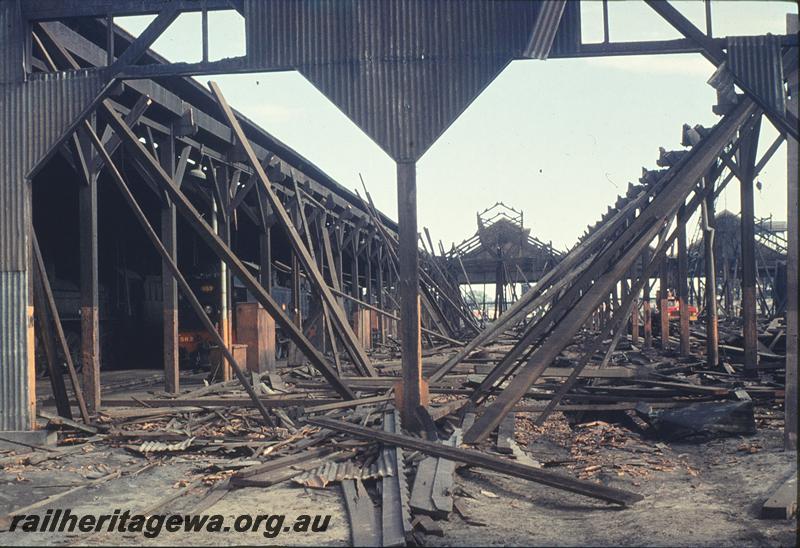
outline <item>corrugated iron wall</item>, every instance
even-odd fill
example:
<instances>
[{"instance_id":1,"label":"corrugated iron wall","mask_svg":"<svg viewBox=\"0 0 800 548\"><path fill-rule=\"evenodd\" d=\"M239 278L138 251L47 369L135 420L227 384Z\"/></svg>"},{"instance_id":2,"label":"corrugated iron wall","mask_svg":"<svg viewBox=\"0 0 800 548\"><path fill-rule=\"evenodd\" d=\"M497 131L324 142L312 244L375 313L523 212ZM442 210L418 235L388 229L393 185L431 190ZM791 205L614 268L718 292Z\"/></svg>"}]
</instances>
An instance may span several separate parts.
<instances>
[{"instance_id":1,"label":"corrugated iron wall","mask_svg":"<svg viewBox=\"0 0 800 548\"><path fill-rule=\"evenodd\" d=\"M778 36L768 35L758 36L728 37L728 69L746 84L767 104L774 108L776 112L783 114L785 110L785 91L783 85L783 67L781 47L781 40Z\"/></svg>"},{"instance_id":2,"label":"corrugated iron wall","mask_svg":"<svg viewBox=\"0 0 800 548\"><path fill-rule=\"evenodd\" d=\"M0 430L29 429L33 419L29 398L33 389L32 372L29 368L29 323L28 274L29 183L25 177L74 120L95 98L104 83L100 75L80 71L35 76L23 81L22 61L24 57L24 27L16 11L16 2L1 2L0 7L0 134L0 270L0 380Z\"/></svg>"},{"instance_id":3,"label":"corrugated iron wall","mask_svg":"<svg viewBox=\"0 0 800 548\"><path fill-rule=\"evenodd\" d=\"M102 81L99 75L79 71L39 75L25 83L2 84L2 104L0 108L0 156L3 160L0 170L0 271L26 270L26 220L24 216L27 191L24 181L25 176L74 119L89 105L101 88Z\"/></svg>"},{"instance_id":4,"label":"corrugated iron wall","mask_svg":"<svg viewBox=\"0 0 800 548\"><path fill-rule=\"evenodd\" d=\"M34 386L29 386L29 372L27 368L28 340L28 272L0 272L0 347L0 430L25 430L30 428L34 410L29 403L30 391L34 390Z\"/></svg>"},{"instance_id":5,"label":"corrugated iron wall","mask_svg":"<svg viewBox=\"0 0 800 548\"><path fill-rule=\"evenodd\" d=\"M265 68L296 68L324 93L391 156L398 160L416 160L513 58L520 57L531 36L541 6L540 2L505 0L401 0L389 2L378 0L278 0L270 2L246 0L244 5L249 63ZM577 47L580 41L579 6L575 2L567 6L553 46L555 52Z\"/></svg>"}]
</instances>

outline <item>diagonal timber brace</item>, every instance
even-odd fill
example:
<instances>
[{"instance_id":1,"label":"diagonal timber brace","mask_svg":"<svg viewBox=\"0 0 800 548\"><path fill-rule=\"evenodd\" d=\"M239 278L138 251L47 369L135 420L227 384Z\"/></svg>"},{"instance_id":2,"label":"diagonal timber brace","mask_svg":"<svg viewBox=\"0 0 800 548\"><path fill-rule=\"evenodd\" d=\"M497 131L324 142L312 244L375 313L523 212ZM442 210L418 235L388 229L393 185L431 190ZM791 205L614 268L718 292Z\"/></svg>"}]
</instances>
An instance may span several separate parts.
<instances>
[{"instance_id":1,"label":"diagonal timber brace","mask_svg":"<svg viewBox=\"0 0 800 548\"><path fill-rule=\"evenodd\" d=\"M710 135L694 148L665 183L662 190L629 225L622 234L595 259L595 263L605 265L593 285L557 323L544 343L536 350L510 383L464 435L464 442L475 443L487 437L500 423L570 340L624 272L630 267L668 219L674 215L696 183L707 171L709 165L716 161L724 146L732 140L737 132L758 110L753 101L745 99L713 129Z\"/></svg>"},{"instance_id":2,"label":"diagonal timber brace","mask_svg":"<svg viewBox=\"0 0 800 548\"><path fill-rule=\"evenodd\" d=\"M208 83L221 109L255 172L253 176L258 178L257 183L268 199L274 213L287 234L295 253L308 275L313 286L329 309L331 322L338 333L357 369L363 374L370 376L378 376L364 350L360 345L339 304L325 282L321 272L282 203L273 189L271 184L240 124L216 83Z\"/></svg>"},{"instance_id":3,"label":"diagonal timber brace","mask_svg":"<svg viewBox=\"0 0 800 548\"><path fill-rule=\"evenodd\" d=\"M322 355L291 320L276 302L226 244L214 233L188 199L177 187L174 182L138 139L135 134L107 101L102 104L108 121L121 138L124 145L134 156L139 159L158 185L166 191L180 213L220 258L245 285L253 294L258 301L287 333L290 338L338 393L346 399L351 399L355 396L340 380L334 370Z\"/></svg>"}]
</instances>

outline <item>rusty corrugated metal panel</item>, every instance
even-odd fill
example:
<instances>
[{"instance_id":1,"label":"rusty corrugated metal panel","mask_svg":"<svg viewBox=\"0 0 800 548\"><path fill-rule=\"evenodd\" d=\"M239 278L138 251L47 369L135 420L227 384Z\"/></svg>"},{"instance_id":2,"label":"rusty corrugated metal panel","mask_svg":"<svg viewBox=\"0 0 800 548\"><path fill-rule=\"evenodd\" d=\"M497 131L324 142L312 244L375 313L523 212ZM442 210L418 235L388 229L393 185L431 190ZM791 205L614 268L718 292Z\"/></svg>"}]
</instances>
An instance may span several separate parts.
<instances>
[{"instance_id":1,"label":"rusty corrugated metal panel","mask_svg":"<svg viewBox=\"0 0 800 548\"><path fill-rule=\"evenodd\" d=\"M539 11L535 24L532 30L530 41L523 55L530 58L544 60L548 58L552 46L566 5L566 0L544 0Z\"/></svg>"},{"instance_id":2,"label":"rusty corrugated metal panel","mask_svg":"<svg viewBox=\"0 0 800 548\"><path fill-rule=\"evenodd\" d=\"M33 408L31 403L34 386L33 377L28 367L29 352L29 326L27 270L27 228L30 222L29 187L26 176L74 120L96 96L103 83L100 75L79 71L32 77L26 82L6 82L0 83L0 203L0 430L26 430L31 427ZM7 48L4 43L4 57L0 62L9 60ZM11 24L7 10L3 9L0 13ZM0 69L3 76L11 73L7 66Z\"/></svg>"},{"instance_id":3,"label":"rusty corrugated metal panel","mask_svg":"<svg viewBox=\"0 0 800 548\"><path fill-rule=\"evenodd\" d=\"M95 97L101 88L103 81L99 74L79 71L39 75L25 83L1 85L2 101L0 108L0 156L3 160L0 170L0 271L26 270L26 239L25 228L27 224L26 208L27 192L25 177L55 141Z\"/></svg>"},{"instance_id":4,"label":"rusty corrugated metal panel","mask_svg":"<svg viewBox=\"0 0 800 548\"><path fill-rule=\"evenodd\" d=\"M268 69L295 68L302 73L390 155L397 160L416 160L512 59L519 57L527 44L541 5L533 1L443 0L434 2L423 0L402 0L391 2L376 0L278 0L271 2L245 0L244 11L246 22L248 56L255 65ZM561 48L574 47L579 12L571 6L566 28L574 34L554 44Z\"/></svg>"},{"instance_id":5,"label":"rusty corrugated metal panel","mask_svg":"<svg viewBox=\"0 0 800 548\"><path fill-rule=\"evenodd\" d=\"M768 34L761 36L728 37L727 42L728 59L727 66L734 76L747 86L765 103L781 114L785 114L785 91L783 85L783 67L781 49L781 39L777 36Z\"/></svg>"},{"instance_id":6,"label":"rusty corrugated metal panel","mask_svg":"<svg viewBox=\"0 0 800 548\"><path fill-rule=\"evenodd\" d=\"M28 347L28 324L27 315L28 285L26 272L0 272L0 430L26 430L30 428L33 411L29 404L29 391L35 388L29 384L27 365Z\"/></svg>"}]
</instances>

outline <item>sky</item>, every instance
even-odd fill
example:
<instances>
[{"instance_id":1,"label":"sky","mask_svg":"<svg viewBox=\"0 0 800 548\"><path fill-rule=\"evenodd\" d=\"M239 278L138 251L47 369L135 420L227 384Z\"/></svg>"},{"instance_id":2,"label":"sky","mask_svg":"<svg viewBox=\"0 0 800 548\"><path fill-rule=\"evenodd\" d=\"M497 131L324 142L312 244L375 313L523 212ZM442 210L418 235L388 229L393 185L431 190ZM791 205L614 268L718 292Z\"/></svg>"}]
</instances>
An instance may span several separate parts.
<instances>
[{"instance_id":1,"label":"sky","mask_svg":"<svg viewBox=\"0 0 800 548\"><path fill-rule=\"evenodd\" d=\"M534 236L565 250L626 190L628 182L637 182L643 166L655 170L659 147L679 150L682 124L711 126L720 119L710 111L717 95L707 83L715 68L699 54L513 61L434 144L417 164L418 224L429 228L434 242L441 240L448 249L476 233L476 214L499 201L524 212L525 224ZM230 104L321 168L344 187L361 190L360 175L379 208L396 220L395 163L353 123L297 72L200 77L200 81L216 80ZM719 0L712 2L712 24L714 37L786 32L786 13L798 13L795 2ZM608 4L611 41L655 40L681 37L642 1L621 1ZM759 176L763 188L755 194L755 216L786 220L786 147L784 143ZM198 61L201 57L200 14L182 14L153 46L157 52L172 61ZM244 55L244 19L233 11L210 14L209 46L211 59ZM582 1L582 33L584 42L602 41L601 2ZM701 29L705 29L703 1L673 1L673 5ZM731 182L716 207L739 212L739 186ZM124 17L114 21L136 36L153 17ZM778 134L768 121L763 122L759 156ZM693 236L695 220L689 220L689 238Z\"/></svg>"}]
</instances>

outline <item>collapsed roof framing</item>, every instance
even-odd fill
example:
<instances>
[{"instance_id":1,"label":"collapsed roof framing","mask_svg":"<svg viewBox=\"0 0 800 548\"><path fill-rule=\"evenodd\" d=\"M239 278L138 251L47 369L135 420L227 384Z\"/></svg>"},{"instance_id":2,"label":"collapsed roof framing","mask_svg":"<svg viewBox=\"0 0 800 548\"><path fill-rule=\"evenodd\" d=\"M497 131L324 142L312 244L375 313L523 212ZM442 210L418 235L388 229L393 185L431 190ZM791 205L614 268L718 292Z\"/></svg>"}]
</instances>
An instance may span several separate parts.
<instances>
[{"instance_id":1,"label":"collapsed roof framing","mask_svg":"<svg viewBox=\"0 0 800 548\"><path fill-rule=\"evenodd\" d=\"M515 382L504 388L466 435L467 442L485 437L647 251L645 273L654 268L670 237L666 231L675 217L684 234L675 233L680 247L685 248L685 220L692 209L703 207L707 220L720 160L742 183L744 252L748 266L743 269L746 363L752 362L755 286L752 269L752 193L758 125L763 115L793 143L798 137L796 109L785 102L784 81L796 86L797 35L714 39L708 12L706 33L695 27L668 2L647 0L647 4L685 38L669 41L614 43L609 39L607 13L604 8L605 41L599 45L581 43L579 3L478 2L448 5L455 15L491 15L505 28L487 38L480 73L470 74L446 101L435 94L436 64L457 76L478 43L467 39L465 50L431 40L426 26L414 27L427 51L403 50L398 55L412 63L395 63L380 54L388 45L376 40L354 58L345 58L353 42L337 39L335 48L270 50L295 34L306 2L148 0L137 2L35 0L2 6L2 20L6 21L2 62L4 142L9 143L19 135L30 145L24 152L9 146L10 165L3 181L4 235L0 261L2 273L4 324L10 343L2 358L11 390L4 403L2 428L28 428L32 420L31 359L25 349L33 336L26 328L29 213L24 179L33 177L47 159L71 142L87 181L80 198L88 212L85 230L90 236L81 257L90 272L96 268L95 171L103 164L112 169L111 157L86 161L121 145L134 156L142 173L190 222L334 384L335 370L317 354L300 329L271 300L268 292L231 250L224 230L221 237L201 219L175 179L176 171L155 156L155 143L136 134L134 125L166 134L185 146L198 148L213 161L250 180L231 196L224 186L215 191L222 206L240 209L264 229L271 218L289 233L293 251L328 312L330 322L358 370L371 375L369 362L340 312L340 302L317 265L307 223L291 217L271 186L288 175L296 188L310 190L294 199L330 202L342 209L325 212L349 220L351 208L374 230L366 237L396 257L404 367L403 413L408 418L421 402L419 287L424 286L459 319L465 307L418 265L415 161L511 59L690 52L700 52L719 69L712 80L718 92L722 121L656 178L613 211L493 327L477 334L456 359L541 308L542 314L525 324L519 341L472 398L474 404L515 371ZM388 221L328 184L316 189L311 177L296 182L294 165L267 151L277 143L230 110L218 89L211 96L193 83L176 84L223 117L202 114L147 78L300 69L398 162L399 224L395 241ZM150 62L139 62L156 39L182 11L202 11L204 60L197 63L168 63L151 55ZM207 11L233 7L246 17L247 55L232 59L208 61ZM110 30L113 16L158 13L139 38L129 39L108 30L106 51L57 21L74 17L104 17ZM340 38L357 13L371 14L385 5L358 2L330 4L314 16L331 23L317 39ZM131 105L123 108L112 96L123 83L168 110L172 125L160 123ZM395 89L387 82L360 87L369 67L414 78L419 87ZM84 295L89 345L95 340L97 298L90 275ZM419 100L409 112L387 109L386 102L368 100L383 92L396 94L399 101ZM450 338L457 335L433 302L424 306ZM405 5L414 21L429 21L430 4ZM789 279L796 281L796 242L789 240ZM400 17L387 20L387 37L404 33ZM355 70L360 76L340 90L341 70ZM64 110L43 114L53 96L64 100ZM796 309L788 310L790 337L796 338ZM96 377L88 388L90 408L98 401ZM787 417L796 417L796 394L787 398ZM358 40L375 36L371 25L360 25ZM106 119L106 137L99 135L95 113ZM615 322L622 322L630 308L625 304L615 311ZM207 148L195 137L202 129L211 143ZM85 347L84 355L96 361L97 348ZM440 377L453 367L452 359L432 377ZM789 348L787 360L796 363L796 349ZM455 30L468 36L474 29L467 25ZM425 60L420 73L404 73ZM651 258L649 245L658 236L659 242ZM427 109L435 106L441 116L429 117ZM790 237L797 218L788 219ZM35 41L31 32L41 29L42 37ZM469 328L469 317L457 320ZM797 428L787 420L787 433ZM310 167L315 180L322 176Z\"/></svg>"}]
</instances>

